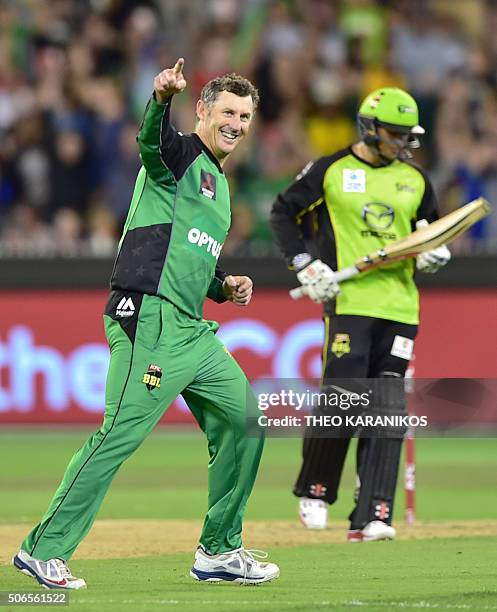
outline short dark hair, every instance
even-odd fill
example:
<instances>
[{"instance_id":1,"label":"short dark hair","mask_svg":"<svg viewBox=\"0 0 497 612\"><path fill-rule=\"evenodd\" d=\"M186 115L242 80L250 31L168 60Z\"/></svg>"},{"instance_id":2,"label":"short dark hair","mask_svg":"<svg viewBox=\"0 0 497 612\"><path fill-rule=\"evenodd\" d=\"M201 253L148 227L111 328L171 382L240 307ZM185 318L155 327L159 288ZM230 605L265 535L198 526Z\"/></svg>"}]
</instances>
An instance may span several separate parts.
<instances>
[{"instance_id":1,"label":"short dark hair","mask_svg":"<svg viewBox=\"0 0 497 612\"><path fill-rule=\"evenodd\" d=\"M235 73L231 73L223 76L217 77L209 81L202 89L200 98L209 108L215 102L219 94L223 91L227 91L241 97L251 96L253 102L254 110L257 108L259 101L259 95L257 90L253 84L247 79Z\"/></svg>"}]
</instances>

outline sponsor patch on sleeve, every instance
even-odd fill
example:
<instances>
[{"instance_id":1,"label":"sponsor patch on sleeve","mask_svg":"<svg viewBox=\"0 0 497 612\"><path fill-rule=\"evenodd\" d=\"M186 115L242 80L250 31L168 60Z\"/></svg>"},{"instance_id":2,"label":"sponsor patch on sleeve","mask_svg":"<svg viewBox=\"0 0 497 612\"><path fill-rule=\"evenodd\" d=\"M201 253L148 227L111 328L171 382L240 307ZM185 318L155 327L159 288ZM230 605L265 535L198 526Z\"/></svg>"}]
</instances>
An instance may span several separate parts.
<instances>
[{"instance_id":1,"label":"sponsor patch on sleeve","mask_svg":"<svg viewBox=\"0 0 497 612\"><path fill-rule=\"evenodd\" d=\"M407 360L411 359L413 353L414 341L411 339L398 335L396 335L393 342L391 350L391 355Z\"/></svg>"}]
</instances>

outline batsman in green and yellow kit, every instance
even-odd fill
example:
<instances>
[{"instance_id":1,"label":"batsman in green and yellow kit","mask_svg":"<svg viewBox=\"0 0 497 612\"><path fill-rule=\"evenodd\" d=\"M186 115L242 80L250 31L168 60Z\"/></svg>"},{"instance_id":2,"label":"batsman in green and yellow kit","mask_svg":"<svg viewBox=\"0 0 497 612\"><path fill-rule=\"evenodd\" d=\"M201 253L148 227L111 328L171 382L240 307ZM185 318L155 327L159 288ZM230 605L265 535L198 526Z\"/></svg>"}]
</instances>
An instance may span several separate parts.
<instances>
[{"instance_id":1,"label":"batsman in green and yellow kit","mask_svg":"<svg viewBox=\"0 0 497 612\"><path fill-rule=\"evenodd\" d=\"M323 390L360 393L367 379L374 391L367 412L393 423L406 415L403 381L412 352L418 324L419 302L414 276L415 268L433 273L450 259L446 246L419 255L416 262L411 259L383 266L338 285L333 271L351 266L363 256L407 235L418 225L437 219L437 203L430 180L424 171L410 162L410 148L420 146L416 136L425 132L418 122L418 107L411 95L399 89L383 88L368 95L358 110L359 141L347 148L309 164L286 191L279 195L273 207L271 220L276 240L288 263L296 272L305 292L313 301L324 304L325 340L323 348ZM350 516L349 541L357 542L395 538L395 529L391 526L404 427L390 426L376 432L360 432L357 457L358 482L354 508ZM299 516L306 527L317 529L326 527L328 505L336 502L341 474L352 432L347 430L327 431L310 429L304 441L302 466L293 490L299 498ZM337 408L337 417L345 414Z\"/></svg>"},{"instance_id":2,"label":"batsman in green and yellow kit","mask_svg":"<svg viewBox=\"0 0 497 612\"><path fill-rule=\"evenodd\" d=\"M263 435L246 436L246 417L258 416L257 402L240 367L214 334L219 325L201 318L205 298L247 306L252 295L252 281L246 276L228 276L216 265L230 225L229 188L221 164L248 132L258 100L257 91L248 80L233 74L214 79L205 86L196 107L197 121L195 132L187 136L176 131L170 123L171 97L185 88L182 58L171 68L163 71L154 79L154 93L150 100L137 138L143 167L139 172L111 280L112 291L105 310L104 321L111 354L106 390L106 408L102 427L74 455L46 514L24 541L13 562L16 567L48 588L84 588L85 580L72 576L66 563L91 527L111 482L121 464L137 449L178 395L182 395L207 438L210 458L208 510L190 574L195 580L252 583L266 582L279 576L278 567L272 563L259 563L251 552L243 548L241 536L243 512L254 483L263 447Z\"/></svg>"}]
</instances>

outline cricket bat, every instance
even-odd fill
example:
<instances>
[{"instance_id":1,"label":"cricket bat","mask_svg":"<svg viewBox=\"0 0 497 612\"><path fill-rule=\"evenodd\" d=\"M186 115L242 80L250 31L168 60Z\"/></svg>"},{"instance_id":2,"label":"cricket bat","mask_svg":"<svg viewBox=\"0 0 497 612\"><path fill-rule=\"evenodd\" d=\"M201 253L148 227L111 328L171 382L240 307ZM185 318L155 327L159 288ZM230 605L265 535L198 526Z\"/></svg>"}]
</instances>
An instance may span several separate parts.
<instances>
[{"instance_id":1,"label":"cricket bat","mask_svg":"<svg viewBox=\"0 0 497 612\"><path fill-rule=\"evenodd\" d=\"M335 273L337 282L342 282L378 266L387 265L394 262L415 257L419 254L436 248L453 240L491 212L491 205L485 198L478 198L424 227L419 229L404 237L388 245L361 258L352 266L339 270ZM304 286L290 290L290 294L293 299L299 299L306 295Z\"/></svg>"}]
</instances>

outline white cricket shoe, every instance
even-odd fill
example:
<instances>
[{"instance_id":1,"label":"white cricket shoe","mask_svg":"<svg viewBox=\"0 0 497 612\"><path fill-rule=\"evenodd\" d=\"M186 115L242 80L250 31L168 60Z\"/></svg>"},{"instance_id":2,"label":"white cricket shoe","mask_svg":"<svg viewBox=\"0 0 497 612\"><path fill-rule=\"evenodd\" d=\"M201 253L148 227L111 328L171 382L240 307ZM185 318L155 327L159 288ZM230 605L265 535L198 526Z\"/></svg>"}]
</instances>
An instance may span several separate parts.
<instances>
[{"instance_id":1,"label":"white cricket shoe","mask_svg":"<svg viewBox=\"0 0 497 612\"><path fill-rule=\"evenodd\" d=\"M12 563L16 569L27 575L36 579L44 588L51 589L79 589L86 588L86 583L83 579L74 577L71 573L65 561L61 559L55 558L44 561L34 558L21 549L18 554L12 559Z\"/></svg>"},{"instance_id":2,"label":"white cricket shoe","mask_svg":"<svg viewBox=\"0 0 497 612\"><path fill-rule=\"evenodd\" d=\"M327 527L328 511L328 504L322 500L302 497L299 502L299 516L302 523L309 529L324 529Z\"/></svg>"},{"instance_id":3,"label":"white cricket shoe","mask_svg":"<svg viewBox=\"0 0 497 612\"><path fill-rule=\"evenodd\" d=\"M382 521L377 520L370 522L362 529L349 530L347 538L349 542L364 542L369 541L392 540L396 538L396 530Z\"/></svg>"},{"instance_id":4,"label":"white cricket shoe","mask_svg":"<svg viewBox=\"0 0 497 612\"><path fill-rule=\"evenodd\" d=\"M273 563L261 563L256 558L266 559L268 554L263 551L240 548L229 552L210 556L201 545L196 550L194 563L189 575L196 580L206 582L226 582L247 585L253 585L271 581L279 577L279 567Z\"/></svg>"}]
</instances>

